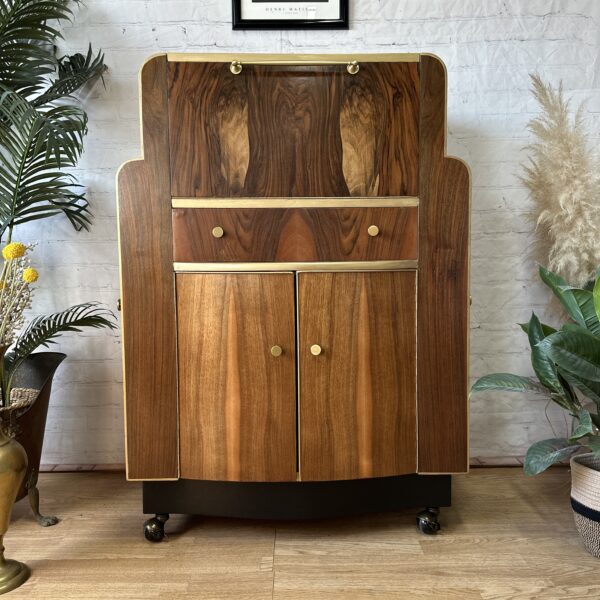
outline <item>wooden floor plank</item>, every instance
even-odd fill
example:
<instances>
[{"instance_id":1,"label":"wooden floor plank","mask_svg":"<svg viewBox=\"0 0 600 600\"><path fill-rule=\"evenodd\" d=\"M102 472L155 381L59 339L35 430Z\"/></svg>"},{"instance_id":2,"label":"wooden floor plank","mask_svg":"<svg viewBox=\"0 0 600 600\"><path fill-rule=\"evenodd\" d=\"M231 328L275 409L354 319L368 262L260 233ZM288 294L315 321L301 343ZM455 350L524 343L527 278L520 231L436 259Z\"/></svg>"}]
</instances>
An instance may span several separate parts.
<instances>
[{"instance_id":1,"label":"wooden floor plank","mask_svg":"<svg viewBox=\"0 0 600 600\"><path fill-rule=\"evenodd\" d=\"M168 540L155 546L142 539L141 485L125 482L122 473L45 473L39 477L43 509L63 519L56 527L40 528L29 515L26 500L16 505L5 543L8 557L26 561L34 571L31 579L10 597L52 600L145 600L222 599L249 600L387 599L446 600L551 600L600 598L600 585L595 582L599 562L585 552L575 530L568 502L570 481L569 469L554 469L537 478L526 478L520 469L478 469L454 479L454 507L442 511L443 532L433 538L418 534L414 526L414 511L303 523L281 523L218 519L174 515L167 524Z\"/></svg>"}]
</instances>

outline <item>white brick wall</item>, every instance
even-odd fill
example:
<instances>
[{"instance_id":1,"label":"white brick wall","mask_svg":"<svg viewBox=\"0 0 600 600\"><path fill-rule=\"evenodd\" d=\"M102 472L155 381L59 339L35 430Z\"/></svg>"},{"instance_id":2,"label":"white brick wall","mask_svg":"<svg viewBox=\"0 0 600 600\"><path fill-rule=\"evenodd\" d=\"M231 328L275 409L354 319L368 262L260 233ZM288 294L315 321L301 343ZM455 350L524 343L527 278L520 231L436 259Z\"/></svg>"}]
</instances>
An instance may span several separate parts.
<instances>
[{"instance_id":1,"label":"white brick wall","mask_svg":"<svg viewBox=\"0 0 600 600\"><path fill-rule=\"evenodd\" d=\"M77 234L61 219L20 230L22 239L39 239L36 261L43 271L34 309L39 312L54 310L78 301L96 299L114 306L119 295L114 191L115 171L124 160L140 156L137 73L145 57L160 51L376 52L407 51L436 53L446 62L449 75L448 123L450 152L468 161L473 173L472 287L472 378L497 369L529 374L526 340L515 323L527 320L532 308L543 314L548 295L537 282L529 253L533 230L525 217L529 201L516 176L529 138L524 126L537 109L529 92L528 74L536 70L553 83L563 79L566 91L578 101L589 97L586 114L591 140L597 146L600 135L600 2L589 0L351 0L351 31L232 32L230 0L95 0L79 9L75 23L64 28L67 50L83 51L89 42L104 50L109 68L105 88L96 85L86 100L91 123L87 149L77 173L86 186L96 219L90 233ZM58 373L51 405L44 456L44 463L119 463L123 461L120 337L102 332L91 332L79 337L65 336L59 347L70 355ZM544 416L544 402L518 395L506 396L475 397L471 411L471 450L473 457L521 456L530 442L553 433ZM553 410L550 415L559 432L566 428L561 413Z\"/></svg>"}]
</instances>

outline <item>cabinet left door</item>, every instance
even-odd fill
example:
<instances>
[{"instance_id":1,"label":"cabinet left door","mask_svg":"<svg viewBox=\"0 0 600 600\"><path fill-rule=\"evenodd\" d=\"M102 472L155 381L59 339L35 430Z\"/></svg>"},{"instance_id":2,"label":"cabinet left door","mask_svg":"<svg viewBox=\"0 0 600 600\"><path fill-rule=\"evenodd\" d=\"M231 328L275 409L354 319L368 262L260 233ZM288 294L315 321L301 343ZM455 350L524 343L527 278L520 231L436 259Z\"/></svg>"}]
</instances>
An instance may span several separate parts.
<instances>
[{"instance_id":1,"label":"cabinet left door","mask_svg":"<svg viewBox=\"0 0 600 600\"><path fill-rule=\"evenodd\" d=\"M294 277L292 273L190 273L176 275L178 323L180 474L181 478L226 481L296 481L296 391Z\"/></svg>"}]
</instances>

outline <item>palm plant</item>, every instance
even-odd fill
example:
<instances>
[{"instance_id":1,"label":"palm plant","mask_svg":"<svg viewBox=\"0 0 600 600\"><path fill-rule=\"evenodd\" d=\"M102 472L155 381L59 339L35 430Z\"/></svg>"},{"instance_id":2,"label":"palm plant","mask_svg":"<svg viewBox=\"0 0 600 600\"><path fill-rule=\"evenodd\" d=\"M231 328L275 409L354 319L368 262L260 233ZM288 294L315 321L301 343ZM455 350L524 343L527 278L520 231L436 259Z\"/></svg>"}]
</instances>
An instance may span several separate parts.
<instances>
[{"instance_id":1,"label":"palm plant","mask_svg":"<svg viewBox=\"0 0 600 600\"><path fill-rule=\"evenodd\" d=\"M89 228L90 214L85 195L73 175L64 171L75 166L83 150L83 139L87 132L87 114L76 104L73 94L88 83L102 76L106 68L101 53L94 54L90 46L86 56L78 54L56 58L53 44L62 36L53 24L72 17L72 8L79 0L0 0L0 240L11 242L14 227L26 222L64 214L76 229Z\"/></svg>"},{"instance_id":2,"label":"palm plant","mask_svg":"<svg viewBox=\"0 0 600 600\"><path fill-rule=\"evenodd\" d=\"M540 267L540 277L556 296L571 319L558 330L540 322L534 312L528 323L519 325L528 336L531 350L531 362L536 378L527 377L508 373L495 373L484 376L477 380L471 389L472 393L493 390L508 392L529 392L546 397L567 411L574 419L575 425L569 437L548 439L533 444L527 452L524 465L526 474L533 475L583 449L587 449L600 457L600 268L592 289L584 289L571 286L558 275Z\"/></svg>"}]
</instances>

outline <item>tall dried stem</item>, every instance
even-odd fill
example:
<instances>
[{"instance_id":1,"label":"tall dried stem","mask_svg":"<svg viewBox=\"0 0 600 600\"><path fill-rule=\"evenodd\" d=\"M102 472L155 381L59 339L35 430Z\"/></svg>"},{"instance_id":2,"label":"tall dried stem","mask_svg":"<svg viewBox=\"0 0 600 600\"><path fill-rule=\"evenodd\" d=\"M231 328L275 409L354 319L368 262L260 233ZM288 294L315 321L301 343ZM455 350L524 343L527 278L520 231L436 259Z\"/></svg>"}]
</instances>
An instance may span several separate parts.
<instances>
[{"instance_id":1,"label":"tall dried stem","mask_svg":"<svg viewBox=\"0 0 600 600\"><path fill-rule=\"evenodd\" d=\"M532 75L533 93L542 109L542 114L529 122L528 127L535 137L535 141L527 148L530 152L529 163L523 167L524 171L521 181L527 187L534 204L530 218L536 223L537 236L535 252L537 260L559 274L573 285L583 286L593 278L600 261L600 171L597 157L590 152L584 132L581 105L571 119L569 101L564 98L562 84L556 89L542 81L539 75Z\"/></svg>"}]
</instances>

